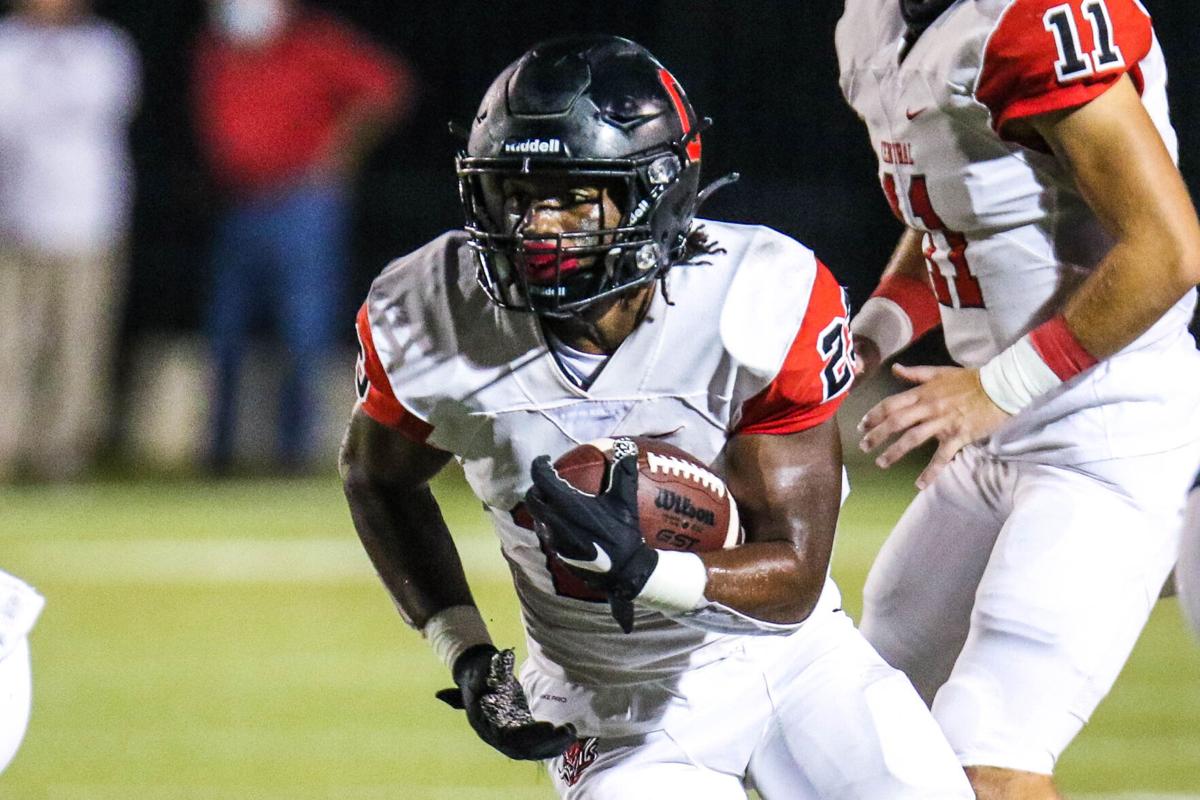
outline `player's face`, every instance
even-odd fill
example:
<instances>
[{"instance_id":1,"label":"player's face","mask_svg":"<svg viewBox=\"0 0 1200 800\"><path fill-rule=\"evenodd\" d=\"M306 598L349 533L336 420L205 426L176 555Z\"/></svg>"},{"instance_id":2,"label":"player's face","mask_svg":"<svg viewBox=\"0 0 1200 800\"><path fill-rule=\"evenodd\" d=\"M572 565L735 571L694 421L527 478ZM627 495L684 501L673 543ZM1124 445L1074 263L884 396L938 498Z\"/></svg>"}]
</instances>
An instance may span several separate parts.
<instances>
[{"instance_id":1,"label":"player's face","mask_svg":"<svg viewBox=\"0 0 1200 800\"><path fill-rule=\"evenodd\" d=\"M614 197L613 188L602 184L586 183L565 176L555 177L544 176L536 178L504 178L499 194L503 199L501 215L506 228L525 237L521 266L529 283L552 283L560 276L593 266L600 257L598 253L563 252L560 259L557 237L561 234L585 234L619 226L623 215ZM563 248L594 248L608 243L603 236L573 236L562 240Z\"/></svg>"}]
</instances>

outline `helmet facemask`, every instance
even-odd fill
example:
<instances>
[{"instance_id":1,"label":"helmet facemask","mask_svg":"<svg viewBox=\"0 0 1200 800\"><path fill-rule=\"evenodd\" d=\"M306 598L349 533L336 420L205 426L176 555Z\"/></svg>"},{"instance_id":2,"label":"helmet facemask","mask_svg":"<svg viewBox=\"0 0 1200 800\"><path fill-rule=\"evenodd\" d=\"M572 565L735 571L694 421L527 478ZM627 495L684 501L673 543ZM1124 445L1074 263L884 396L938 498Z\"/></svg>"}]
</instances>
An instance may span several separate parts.
<instances>
[{"instance_id":1,"label":"helmet facemask","mask_svg":"<svg viewBox=\"0 0 1200 800\"><path fill-rule=\"evenodd\" d=\"M471 247L478 256L480 282L494 304L507 309L534 312L547 317L570 317L593 305L654 281L682 252L687 231L656 226L663 204L690 203L690 208L668 217L690 219L694 210L698 165L680 166L685 162L668 148L641 156L619 159L475 158L460 154L458 164L460 190ZM614 201L618 219L601 211L598 225L583 225L577 230L541 233L528 230L526 213L513 213L513 199L505 187L520 183L541 186L598 188Z\"/></svg>"}]
</instances>

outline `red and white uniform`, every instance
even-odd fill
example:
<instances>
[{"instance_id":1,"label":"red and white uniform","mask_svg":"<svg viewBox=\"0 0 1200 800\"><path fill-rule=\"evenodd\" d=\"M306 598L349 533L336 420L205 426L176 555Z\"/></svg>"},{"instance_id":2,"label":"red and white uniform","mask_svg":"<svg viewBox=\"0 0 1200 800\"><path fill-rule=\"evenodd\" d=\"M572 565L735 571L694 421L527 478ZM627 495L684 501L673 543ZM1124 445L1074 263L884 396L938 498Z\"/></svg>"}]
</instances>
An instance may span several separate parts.
<instances>
[{"instance_id":1,"label":"red and white uniform","mask_svg":"<svg viewBox=\"0 0 1200 800\"><path fill-rule=\"evenodd\" d=\"M966 448L936 483L913 503L879 557L867 586L863 631L890 662L902 666L929 700L962 762L1050 773L1055 759L1116 678L1168 570L1180 501L1200 454L1200 359L1186 331L1196 300L1191 291L1135 342L1035 401L982 444ZM1165 64L1148 15L1137 0L962 0L950 6L902 57L905 29L898 0L848 0L836 35L843 92L868 128L884 192L903 223L925 233L926 262L949 352L962 365L977 368L1056 313L1114 244L1080 194L1070 172L1038 138L1017 141L1021 119L1087 104L1128 74L1168 149L1175 154L1177 141L1168 119Z\"/></svg>"},{"instance_id":2,"label":"red and white uniform","mask_svg":"<svg viewBox=\"0 0 1200 800\"><path fill-rule=\"evenodd\" d=\"M24 737L30 716L32 695L30 658L27 638L44 606L44 599L33 588L11 575L0 570L0 773L2 773L15 756Z\"/></svg>"},{"instance_id":3,"label":"red and white uniform","mask_svg":"<svg viewBox=\"0 0 1200 800\"><path fill-rule=\"evenodd\" d=\"M604 600L576 581L539 544L520 502L530 485L529 464L541 453L555 458L578 444L601 437L644 435L658 436L719 470L722 449L734 434L788 434L830 420L848 391L852 375L846 303L836 279L802 245L769 229L705 221L708 234L723 247L702 266L676 266L668 276L668 297L657 291L647 315L585 391L567 376L551 352L536 316L496 309L477 285L475 263L462 232L450 232L387 268L376 280L358 317L360 398L365 413L415 439L455 455L474 491L490 513L521 604L530 655L521 677L536 717L575 724L581 735L603 738L552 763L555 782L565 797L631 797L631 763L688 762L678 751L694 747L692 768L654 770L665 791L696 780L708 788L696 797L745 797L740 781L753 761L759 789L798 785L794 753L812 748L808 737L832 736L861 758L862 793L838 796L870 797L867 781L895 789L894 797L969 797L945 765L954 761L931 720L923 728L918 701L872 653L839 609L841 597L830 579L809 621L798 628L760 636L720 634L693 628L654 612L639 610L633 635L621 633ZM785 726L766 734L782 700L801 687L828 698L829 726ZM891 715L916 731L915 746L899 737L861 735L877 725L863 689L873 683ZM830 772L806 776L827 797L844 776ZM889 765L913 758L917 777L895 777ZM719 709L725 709L720 725L701 724ZM616 744L609 737L643 736ZM737 749L714 743L736 739Z\"/></svg>"},{"instance_id":4,"label":"red and white uniform","mask_svg":"<svg viewBox=\"0 0 1200 800\"><path fill-rule=\"evenodd\" d=\"M1200 474L1197 474L1190 493L1185 513L1179 557L1176 569L1176 581L1179 597L1184 613L1196 634L1200 637Z\"/></svg>"}]
</instances>

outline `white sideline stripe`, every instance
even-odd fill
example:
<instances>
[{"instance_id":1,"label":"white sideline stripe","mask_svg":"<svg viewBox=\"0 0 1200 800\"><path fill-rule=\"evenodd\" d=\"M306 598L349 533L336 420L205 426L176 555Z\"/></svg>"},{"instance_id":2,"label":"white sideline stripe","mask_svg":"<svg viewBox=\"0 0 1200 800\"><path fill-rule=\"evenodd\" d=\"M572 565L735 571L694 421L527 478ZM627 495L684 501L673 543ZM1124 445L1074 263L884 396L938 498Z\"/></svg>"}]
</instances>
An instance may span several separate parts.
<instances>
[{"instance_id":1,"label":"white sideline stripe","mask_svg":"<svg viewBox=\"0 0 1200 800\"><path fill-rule=\"evenodd\" d=\"M146 540L18 541L6 546L6 561L29 564L22 573L36 582L62 581L96 584L155 584L188 583L244 584L257 583L289 584L302 583L329 584L377 580L372 565L356 538L352 535L337 538L252 540L234 539L179 540L161 539ZM469 577L508 579L509 572L494 534L460 537L457 545Z\"/></svg>"}]
</instances>

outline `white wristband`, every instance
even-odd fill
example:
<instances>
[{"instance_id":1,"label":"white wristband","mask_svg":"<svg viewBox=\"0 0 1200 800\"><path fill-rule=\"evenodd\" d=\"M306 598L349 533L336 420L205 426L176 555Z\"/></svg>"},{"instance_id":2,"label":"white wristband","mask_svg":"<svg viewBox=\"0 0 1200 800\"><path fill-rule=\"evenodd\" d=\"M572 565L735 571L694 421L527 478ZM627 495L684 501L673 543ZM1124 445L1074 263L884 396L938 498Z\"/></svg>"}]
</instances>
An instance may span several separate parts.
<instances>
[{"instance_id":1,"label":"white wristband","mask_svg":"<svg viewBox=\"0 0 1200 800\"><path fill-rule=\"evenodd\" d=\"M673 551L659 551L657 566L636 598L638 603L659 611L674 613L685 613L700 607L705 601L704 592L707 582L707 570L700 557L692 553Z\"/></svg>"},{"instance_id":2,"label":"white wristband","mask_svg":"<svg viewBox=\"0 0 1200 800\"><path fill-rule=\"evenodd\" d=\"M471 647L480 644L492 644L486 625L476 606L470 605L459 605L446 608L431 617L421 631L440 660L452 671L455 662L462 653Z\"/></svg>"},{"instance_id":3,"label":"white wristband","mask_svg":"<svg viewBox=\"0 0 1200 800\"><path fill-rule=\"evenodd\" d=\"M853 317L850 324L852 333L871 340L879 348L881 361L885 361L908 346L912 340L914 332L912 320L899 304L892 300L881 296L875 296L868 299Z\"/></svg>"},{"instance_id":4,"label":"white wristband","mask_svg":"<svg viewBox=\"0 0 1200 800\"><path fill-rule=\"evenodd\" d=\"M1015 415L1039 397L1063 383L1039 355L1026 335L982 366L979 373L983 390L996 405L1007 413Z\"/></svg>"}]
</instances>

